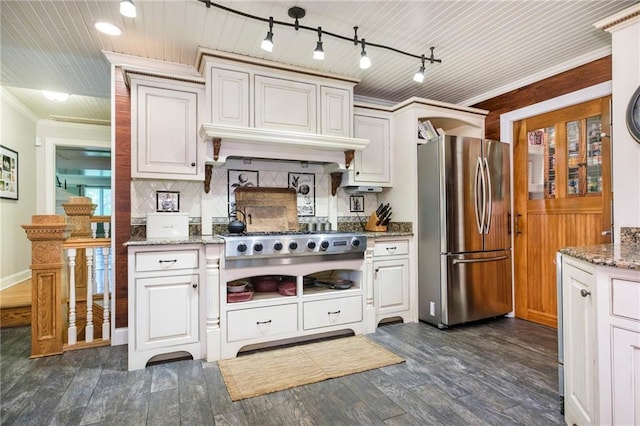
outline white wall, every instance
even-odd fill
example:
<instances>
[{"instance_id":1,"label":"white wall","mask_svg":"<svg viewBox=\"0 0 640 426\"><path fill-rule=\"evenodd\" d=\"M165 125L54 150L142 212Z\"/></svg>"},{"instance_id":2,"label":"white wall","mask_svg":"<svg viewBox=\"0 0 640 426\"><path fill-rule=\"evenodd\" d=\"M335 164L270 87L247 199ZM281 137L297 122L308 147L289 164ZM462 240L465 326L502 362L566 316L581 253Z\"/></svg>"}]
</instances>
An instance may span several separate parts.
<instances>
[{"instance_id":1,"label":"white wall","mask_svg":"<svg viewBox=\"0 0 640 426\"><path fill-rule=\"evenodd\" d=\"M0 144L18 152L18 200L0 199L0 290L9 287L30 277L31 244L20 225L32 222L30 217L36 213L36 203L35 154L36 118L15 99L0 87L1 104L0 102L1 130Z\"/></svg>"},{"instance_id":2,"label":"white wall","mask_svg":"<svg viewBox=\"0 0 640 426\"><path fill-rule=\"evenodd\" d=\"M614 203L614 215L615 241L620 241L620 227L640 227L640 144L635 142L629 133L626 125L625 116L626 108L632 94L640 85L640 15L632 19L615 26L608 30L612 33L612 77L613 83L612 97L613 101L612 164ZM640 10L640 5L634 8Z\"/></svg>"}]
</instances>

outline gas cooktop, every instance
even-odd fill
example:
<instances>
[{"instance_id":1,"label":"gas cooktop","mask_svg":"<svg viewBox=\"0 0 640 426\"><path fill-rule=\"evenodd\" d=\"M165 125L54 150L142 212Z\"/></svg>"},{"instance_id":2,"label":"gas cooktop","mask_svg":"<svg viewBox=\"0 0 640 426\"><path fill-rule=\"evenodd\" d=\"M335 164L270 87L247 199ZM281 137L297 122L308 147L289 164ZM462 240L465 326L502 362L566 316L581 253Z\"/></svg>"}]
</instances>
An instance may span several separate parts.
<instances>
[{"instance_id":1,"label":"gas cooktop","mask_svg":"<svg viewBox=\"0 0 640 426\"><path fill-rule=\"evenodd\" d=\"M332 231L308 231L288 232L276 231L278 232L225 233L217 235L225 240L225 258L272 257L286 257L316 255L335 255L351 253L364 253L366 246L366 236L360 233Z\"/></svg>"}]
</instances>

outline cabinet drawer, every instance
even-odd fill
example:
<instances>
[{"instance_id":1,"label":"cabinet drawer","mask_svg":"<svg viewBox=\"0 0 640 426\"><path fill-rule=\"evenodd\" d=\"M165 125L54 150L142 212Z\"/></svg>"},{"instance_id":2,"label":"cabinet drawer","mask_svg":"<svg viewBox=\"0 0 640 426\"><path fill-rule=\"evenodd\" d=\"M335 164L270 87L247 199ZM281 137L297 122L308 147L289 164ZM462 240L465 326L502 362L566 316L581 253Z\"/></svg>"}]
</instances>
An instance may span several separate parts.
<instances>
[{"instance_id":1,"label":"cabinet drawer","mask_svg":"<svg viewBox=\"0 0 640 426\"><path fill-rule=\"evenodd\" d=\"M407 240L398 240L394 241L376 242L374 248L374 256L404 255L408 254L409 248L409 244Z\"/></svg>"},{"instance_id":2,"label":"cabinet drawer","mask_svg":"<svg viewBox=\"0 0 640 426\"><path fill-rule=\"evenodd\" d=\"M361 296L355 296L343 298L309 302L305 302L303 307L304 325L305 330L328 326L358 322L362 320L362 300Z\"/></svg>"},{"instance_id":3,"label":"cabinet drawer","mask_svg":"<svg viewBox=\"0 0 640 426\"><path fill-rule=\"evenodd\" d=\"M198 250L189 250L158 252L140 252L135 254L135 272L156 271L190 269L198 268L199 262Z\"/></svg>"},{"instance_id":4,"label":"cabinet drawer","mask_svg":"<svg viewBox=\"0 0 640 426\"><path fill-rule=\"evenodd\" d=\"M634 281L614 278L611 282L612 290L612 315L640 321L640 281Z\"/></svg>"},{"instance_id":5,"label":"cabinet drawer","mask_svg":"<svg viewBox=\"0 0 640 426\"><path fill-rule=\"evenodd\" d=\"M235 341L270 336L293 332L297 331L297 304L288 304L279 306L238 310L227 312L227 341Z\"/></svg>"}]
</instances>

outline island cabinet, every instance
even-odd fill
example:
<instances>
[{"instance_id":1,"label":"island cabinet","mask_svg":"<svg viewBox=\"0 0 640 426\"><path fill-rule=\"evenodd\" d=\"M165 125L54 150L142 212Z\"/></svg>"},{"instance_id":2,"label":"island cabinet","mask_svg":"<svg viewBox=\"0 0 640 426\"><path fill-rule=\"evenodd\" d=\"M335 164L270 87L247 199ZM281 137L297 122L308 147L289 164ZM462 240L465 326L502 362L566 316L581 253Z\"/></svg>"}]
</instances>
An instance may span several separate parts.
<instances>
[{"instance_id":1,"label":"island cabinet","mask_svg":"<svg viewBox=\"0 0 640 426\"><path fill-rule=\"evenodd\" d=\"M292 67L260 61L250 62L245 58L241 61L234 60L233 55L217 54L204 54L201 69L206 81L206 122L212 124L257 128L346 137L352 137L353 89L357 80L320 73L311 73Z\"/></svg>"},{"instance_id":2,"label":"island cabinet","mask_svg":"<svg viewBox=\"0 0 640 426\"><path fill-rule=\"evenodd\" d=\"M131 168L131 178L140 178L192 180L203 180L205 147L199 140L197 132L201 120L199 116L204 98L204 84L196 81L181 81L143 75L128 74L131 93L131 145L132 149Z\"/></svg>"},{"instance_id":3,"label":"island cabinet","mask_svg":"<svg viewBox=\"0 0 640 426\"><path fill-rule=\"evenodd\" d=\"M410 306L410 264L409 257L410 237L376 238L373 244L373 284L376 325L383 320L400 317L405 322L412 321Z\"/></svg>"},{"instance_id":4,"label":"island cabinet","mask_svg":"<svg viewBox=\"0 0 640 426\"><path fill-rule=\"evenodd\" d=\"M201 285L205 280L201 277L202 251L199 245L164 245L159 246L129 247L129 290L128 294L129 328L128 334L129 370L144 368L147 362L154 356L183 351L190 353L194 359L204 358L205 349L201 335L202 330Z\"/></svg>"},{"instance_id":5,"label":"island cabinet","mask_svg":"<svg viewBox=\"0 0 640 426\"><path fill-rule=\"evenodd\" d=\"M636 270L596 265L562 254L562 297L564 373L565 417L567 425L626 425L637 424L640 419L640 344L640 271Z\"/></svg>"},{"instance_id":6,"label":"island cabinet","mask_svg":"<svg viewBox=\"0 0 640 426\"><path fill-rule=\"evenodd\" d=\"M353 166L343 176L342 186L392 186L391 169L393 152L390 134L391 125L389 112L363 107L357 107L354 111L354 137L369 140L367 147L363 150L355 153Z\"/></svg>"}]
</instances>

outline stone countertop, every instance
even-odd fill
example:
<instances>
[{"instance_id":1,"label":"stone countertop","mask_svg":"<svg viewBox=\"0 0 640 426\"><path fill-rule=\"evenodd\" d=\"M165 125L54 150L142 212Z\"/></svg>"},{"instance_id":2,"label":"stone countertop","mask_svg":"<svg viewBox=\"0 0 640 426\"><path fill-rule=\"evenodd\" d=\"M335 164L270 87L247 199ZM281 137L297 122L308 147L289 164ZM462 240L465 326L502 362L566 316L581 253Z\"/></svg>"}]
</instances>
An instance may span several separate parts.
<instances>
[{"instance_id":1,"label":"stone countertop","mask_svg":"<svg viewBox=\"0 0 640 426\"><path fill-rule=\"evenodd\" d=\"M142 246L165 245L176 245L199 244L224 244L224 240L222 238L215 236L191 236L186 239L154 239L134 238L123 244L126 246Z\"/></svg>"},{"instance_id":2,"label":"stone countertop","mask_svg":"<svg viewBox=\"0 0 640 426\"><path fill-rule=\"evenodd\" d=\"M583 260L596 265L609 266L625 269L640 270L640 244L636 243L623 243L621 244L606 244L577 247L567 247L560 250L561 253Z\"/></svg>"},{"instance_id":3,"label":"stone countertop","mask_svg":"<svg viewBox=\"0 0 640 426\"><path fill-rule=\"evenodd\" d=\"M361 232L369 239L373 239L389 237L394 237L413 236L413 232L393 231L383 232L379 232L363 231L365 232Z\"/></svg>"}]
</instances>

